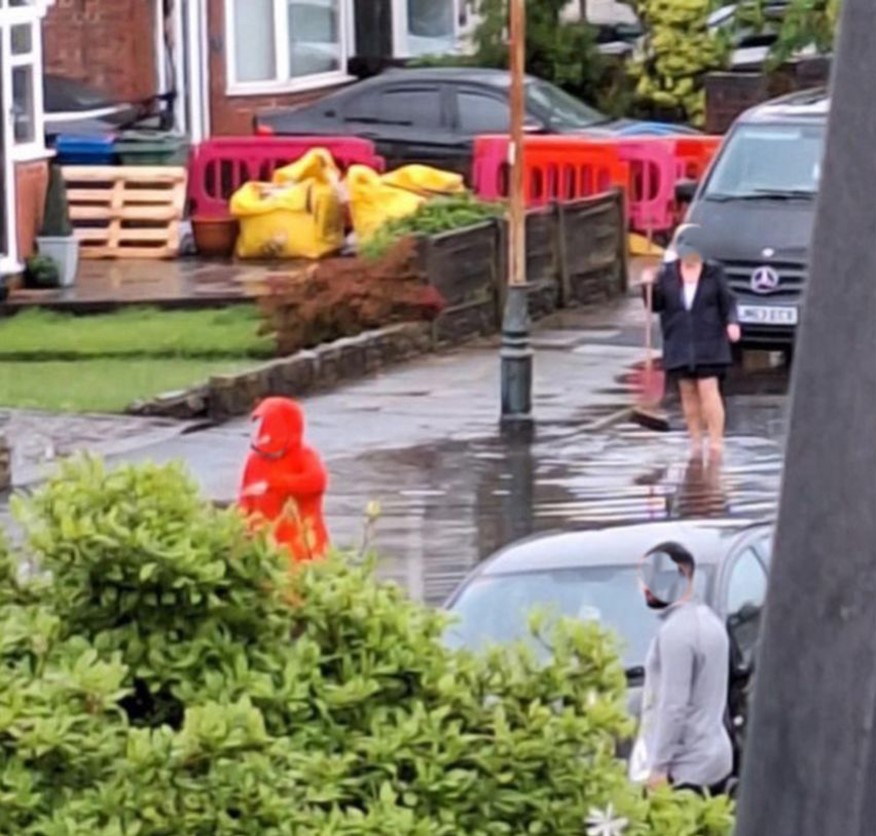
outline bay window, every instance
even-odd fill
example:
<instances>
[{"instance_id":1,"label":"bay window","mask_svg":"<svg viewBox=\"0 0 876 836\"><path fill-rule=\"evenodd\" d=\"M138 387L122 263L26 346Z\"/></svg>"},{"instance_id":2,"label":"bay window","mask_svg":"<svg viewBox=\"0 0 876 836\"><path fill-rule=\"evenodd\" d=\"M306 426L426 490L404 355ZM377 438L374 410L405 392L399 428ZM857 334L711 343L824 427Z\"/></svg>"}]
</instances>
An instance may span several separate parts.
<instances>
[{"instance_id":1,"label":"bay window","mask_svg":"<svg viewBox=\"0 0 876 836\"><path fill-rule=\"evenodd\" d=\"M228 75L229 94L238 94L291 91L326 85L345 79L351 29L350 23L351 9L349 0L226 0Z\"/></svg>"}]
</instances>

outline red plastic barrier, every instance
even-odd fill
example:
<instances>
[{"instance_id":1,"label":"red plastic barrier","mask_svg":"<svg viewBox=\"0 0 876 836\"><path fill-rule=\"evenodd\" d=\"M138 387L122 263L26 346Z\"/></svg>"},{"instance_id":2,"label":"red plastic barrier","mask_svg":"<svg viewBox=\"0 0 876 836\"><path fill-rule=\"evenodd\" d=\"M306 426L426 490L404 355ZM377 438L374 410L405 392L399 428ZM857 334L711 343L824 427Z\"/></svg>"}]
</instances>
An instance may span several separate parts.
<instances>
[{"instance_id":1,"label":"red plastic barrier","mask_svg":"<svg viewBox=\"0 0 876 836\"><path fill-rule=\"evenodd\" d=\"M686 179L699 180L704 176L722 141L722 136L702 136L700 137L680 137L675 139L676 177L680 180Z\"/></svg>"},{"instance_id":2,"label":"red plastic barrier","mask_svg":"<svg viewBox=\"0 0 876 836\"><path fill-rule=\"evenodd\" d=\"M228 202L231 195L245 183L252 181L269 181L274 171L299 159L312 148L323 147L330 151L338 165L344 171L354 164L363 164L382 172L385 168L385 161L376 154L374 144L370 141L353 137L278 137L248 136L244 137L218 137L203 142L194 149L190 163L188 195L192 215L211 218L228 217Z\"/></svg>"},{"instance_id":3,"label":"red plastic barrier","mask_svg":"<svg viewBox=\"0 0 876 836\"><path fill-rule=\"evenodd\" d=\"M614 145L588 140L558 136L526 137L524 144L525 189L527 205L537 207L558 200L571 200L597 194L615 187L629 188L629 166L623 161ZM508 138L504 136L486 136L476 138L473 172L474 188L479 197L486 200L495 200L507 197L509 192Z\"/></svg>"},{"instance_id":4,"label":"red plastic barrier","mask_svg":"<svg viewBox=\"0 0 876 836\"><path fill-rule=\"evenodd\" d=\"M554 200L571 200L596 194L615 187L624 187L627 197L627 209L631 227L641 232L667 232L676 224L675 187L678 180L690 177L698 179L705 173L720 142L721 137L614 137L595 139L564 136L532 136L525 139L524 156L527 203L531 206L542 206ZM492 200L507 197L509 180L508 139L504 136L485 136L476 138L473 172L475 190L480 197Z\"/></svg>"}]
</instances>

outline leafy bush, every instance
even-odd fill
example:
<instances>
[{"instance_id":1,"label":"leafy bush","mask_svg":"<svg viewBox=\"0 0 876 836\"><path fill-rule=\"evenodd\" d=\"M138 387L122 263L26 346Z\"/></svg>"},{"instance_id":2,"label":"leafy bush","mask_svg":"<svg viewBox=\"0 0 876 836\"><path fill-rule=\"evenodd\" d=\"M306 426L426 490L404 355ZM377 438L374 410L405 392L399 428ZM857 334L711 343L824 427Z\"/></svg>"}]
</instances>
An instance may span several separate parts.
<instances>
[{"instance_id":1,"label":"leafy bush","mask_svg":"<svg viewBox=\"0 0 876 836\"><path fill-rule=\"evenodd\" d=\"M724 34L710 32L707 23L713 4L710 0L635 0L633 5L647 32L644 56L630 65L630 71L636 80L636 96L640 101L653 109L656 115L668 115L696 124L703 124L705 115L704 77L708 72L722 69L726 66L730 53L730 39Z\"/></svg>"},{"instance_id":2,"label":"leafy bush","mask_svg":"<svg viewBox=\"0 0 876 836\"><path fill-rule=\"evenodd\" d=\"M813 47L818 54L826 54L832 51L840 5L840 0L791 0L778 28L778 37L771 50L770 68L775 69L802 50ZM765 13L766 0L749 0L740 8L741 24L759 32L765 31L767 27L767 17Z\"/></svg>"},{"instance_id":3,"label":"leafy bush","mask_svg":"<svg viewBox=\"0 0 876 836\"><path fill-rule=\"evenodd\" d=\"M262 330L273 335L279 355L289 355L301 350L399 322L435 319L445 305L439 293L425 282L413 241L401 241L383 257L370 261L363 258L340 258L323 260L296 272L271 277L268 293L258 300L264 320Z\"/></svg>"},{"instance_id":4,"label":"leafy bush","mask_svg":"<svg viewBox=\"0 0 876 836\"><path fill-rule=\"evenodd\" d=\"M607 63L598 50L595 28L584 20L563 20L562 13L568 5L568 0L540 0L526 3L526 67L529 74L553 83L581 99L596 103L601 96L603 78ZM509 68L509 53L507 44L508 0L475 0L473 6L480 21L472 34L472 53L461 55L429 56L415 62L421 65L475 66L502 69Z\"/></svg>"},{"instance_id":5,"label":"leafy bush","mask_svg":"<svg viewBox=\"0 0 876 836\"><path fill-rule=\"evenodd\" d=\"M469 195L460 195L446 198L436 198L422 205L415 214L406 217L389 221L367 242L361 248L361 255L370 260L382 258L401 240L409 236L422 235L434 235L475 225L504 215L505 209L504 204L481 201Z\"/></svg>"},{"instance_id":6,"label":"leafy bush","mask_svg":"<svg viewBox=\"0 0 876 836\"><path fill-rule=\"evenodd\" d=\"M21 581L17 565L22 556L0 549L0 832L28 836L252 836L513 834L580 834L593 810L611 809L628 820L627 836L728 836L731 823L726 803L664 793L647 799L630 787L613 755L615 738L629 730L623 711L625 677L610 639L591 624L561 623L553 637L553 661L540 665L520 647L476 657L444 649L442 616L408 600L396 587L375 582L370 567L336 559L289 574L284 559L265 541L250 537L234 511L218 511L198 496L195 486L177 467L128 467L108 473L99 463L85 460L67 465L59 476L16 510L27 532L27 554L49 573Z\"/></svg>"}]
</instances>

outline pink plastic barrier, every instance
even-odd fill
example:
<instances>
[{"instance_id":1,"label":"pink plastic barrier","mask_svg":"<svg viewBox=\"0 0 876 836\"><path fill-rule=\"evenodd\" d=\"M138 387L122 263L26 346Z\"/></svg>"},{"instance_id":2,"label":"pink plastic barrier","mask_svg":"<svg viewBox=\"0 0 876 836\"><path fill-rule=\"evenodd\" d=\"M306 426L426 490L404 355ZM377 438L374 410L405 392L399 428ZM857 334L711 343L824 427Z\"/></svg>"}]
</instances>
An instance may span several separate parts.
<instances>
[{"instance_id":1,"label":"pink plastic barrier","mask_svg":"<svg viewBox=\"0 0 876 836\"><path fill-rule=\"evenodd\" d=\"M674 211L676 174L675 143L673 139L655 138L620 138L618 142L618 151L622 159L629 163L631 172L627 203L629 223L632 229L642 232L664 232L674 227Z\"/></svg>"},{"instance_id":2,"label":"pink plastic barrier","mask_svg":"<svg viewBox=\"0 0 876 836\"><path fill-rule=\"evenodd\" d=\"M354 164L363 164L382 172L385 168L385 161L375 153L374 144L367 140L351 137L276 137L249 136L245 137L218 137L203 142L194 149L190 164L188 194L192 215L203 217L228 217L228 200L236 190L248 181L269 181L274 171L299 159L312 148L323 147L330 151L338 165L344 171Z\"/></svg>"}]
</instances>

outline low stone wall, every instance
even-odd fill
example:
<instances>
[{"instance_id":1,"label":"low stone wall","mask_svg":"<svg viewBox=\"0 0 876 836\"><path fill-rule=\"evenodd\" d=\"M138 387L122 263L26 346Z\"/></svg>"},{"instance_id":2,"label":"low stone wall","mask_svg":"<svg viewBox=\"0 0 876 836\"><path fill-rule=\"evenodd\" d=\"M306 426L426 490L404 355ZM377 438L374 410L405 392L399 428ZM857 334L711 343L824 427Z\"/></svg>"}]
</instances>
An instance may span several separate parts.
<instances>
[{"instance_id":1,"label":"low stone wall","mask_svg":"<svg viewBox=\"0 0 876 836\"><path fill-rule=\"evenodd\" d=\"M426 323L410 323L391 326L340 340L265 363L238 374L215 376L205 385L182 392L168 393L158 398L131 405L129 412L141 415L170 417L182 419L204 418L217 422L248 414L258 402L269 395L299 397L377 372L386 367L433 351L435 347L431 324Z\"/></svg>"},{"instance_id":2,"label":"low stone wall","mask_svg":"<svg viewBox=\"0 0 876 836\"><path fill-rule=\"evenodd\" d=\"M217 422L248 414L258 401L269 395L299 397L377 372L387 366L452 345L498 332L501 325L507 278L507 225L501 220L419 240L419 256L424 277L445 299L446 308L434 323L399 324L333 342L252 368L244 373L214 377L205 385L131 406L130 413L186 419L203 418ZM627 232L622 192L618 191L531 211L527 217L527 274L532 318L537 319L562 307L595 303L625 293L627 286Z\"/></svg>"}]
</instances>

